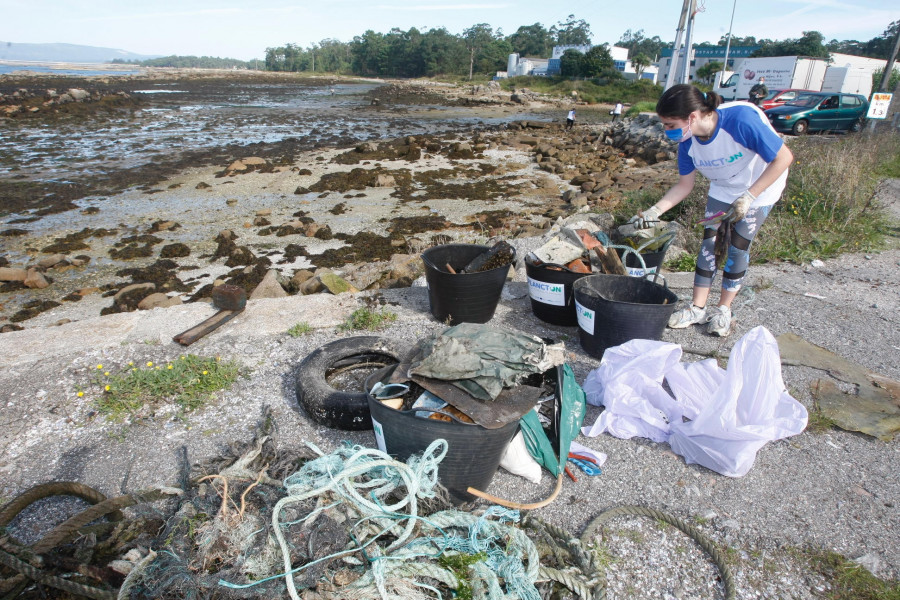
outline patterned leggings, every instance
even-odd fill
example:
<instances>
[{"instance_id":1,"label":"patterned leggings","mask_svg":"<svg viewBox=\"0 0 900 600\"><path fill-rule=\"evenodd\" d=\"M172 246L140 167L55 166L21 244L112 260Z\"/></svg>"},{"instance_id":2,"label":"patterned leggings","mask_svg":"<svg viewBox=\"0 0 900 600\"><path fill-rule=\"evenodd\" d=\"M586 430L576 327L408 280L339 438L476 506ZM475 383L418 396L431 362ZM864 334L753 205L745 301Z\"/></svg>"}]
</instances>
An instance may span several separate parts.
<instances>
[{"instance_id":1,"label":"patterned leggings","mask_svg":"<svg viewBox=\"0 0 900 600\"><path fill-rule=\"evenodd\" d=\"M749 248L757 233L771 210L771 205L755 208L750 208L743 219L735 223L731 236L731 243L728 248L728 255L723 269L722 282L722 290L735 291L739 290L749 264ZM698 255L694 281L694 287L710 288L716 273L715 256L714 257L717 226L704 228L704 237ZM726 211L732 206L709 197L704 216L708 218L720 211Z\"/></svg>"}]
</instances>

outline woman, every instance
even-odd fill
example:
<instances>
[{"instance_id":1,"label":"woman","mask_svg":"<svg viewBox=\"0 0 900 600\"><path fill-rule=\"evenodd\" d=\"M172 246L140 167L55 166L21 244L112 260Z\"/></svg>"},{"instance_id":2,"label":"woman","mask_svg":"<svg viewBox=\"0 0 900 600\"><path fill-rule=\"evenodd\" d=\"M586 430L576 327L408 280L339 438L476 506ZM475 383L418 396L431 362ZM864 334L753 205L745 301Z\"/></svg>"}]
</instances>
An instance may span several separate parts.
<instances>
[{"instance_id":1,"label":"woman","mask_svg":"<svg viewBox=\"0 0 900 600\"><path fill-rule=\"evenodd\" d=\"M703 93L691 85L681 84L669 88L659 100L656 109L668 137L678 143L679 181L652 207L635 215L629 222L637 229L649 227L664 213L682 201L693 190L697 170L711 182L705 214L708 219L722 212L731 229L718 306L710 310L706 308L712 282L716 272L715 245L720 219L709 221L705 227L695 273L692 305L675 312L668 323L670 328L683 328L696 323L708 323L708 333L727 337L731 326L731 305L740 288L749 263L749 246L772 208L783 192L793 155L769 123L767 117L758 107L746 102L734 102L721 105L722 98L714 93Z\"/></svg>"}]
</instances>

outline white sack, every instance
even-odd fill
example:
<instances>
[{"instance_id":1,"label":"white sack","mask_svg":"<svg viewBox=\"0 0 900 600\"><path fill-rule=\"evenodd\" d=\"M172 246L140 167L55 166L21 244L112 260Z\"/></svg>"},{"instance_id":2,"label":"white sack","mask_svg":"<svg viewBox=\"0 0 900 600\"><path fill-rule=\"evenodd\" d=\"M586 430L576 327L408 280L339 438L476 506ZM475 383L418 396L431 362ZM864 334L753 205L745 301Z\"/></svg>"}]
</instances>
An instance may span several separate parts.
<instances>
[{"instance_id":1,"label":"white sack","mask_svg":"<svg viewBox=\"0 0 900 600\"><path fill-rule=\"evenodd\" d=\"M727 371L720 369L714 359L688 364L680 363L681 347L673 344L646 340L633 340L606 351L599 367L589 374L583 385L588 403L606 407L593 425L582 429L582 435L593 436L606 432L619 438L646 437L657 442L666 442L689 463L697 463L727 476L738 477L747 473L754 463L757 451L767 442L798 434L806 428L807 410L788 394L783 383L777 342L765 327L756 327L738 341L731 353ZM663 388L663 378L675 396L674 400Z\"/></svg>"},{"instance_id":2,"label":"white sack","mask_svg":"<svg viewBox=\"0 0 900 600\"><path fill-rule=\"evenodd\" d=\"M503 468L512 474L521 476L535 484L540 483L542 475L541 466L530 454L525 443L522 431L520 429L507 446L502 456L499 466Z\"/></svg>"},{"instance_id":3,"label":"white sack","mask_svg":"<svg viewBox=\"0 0 900 600\"><path fill-rule=\"evenodd\" d=\"M661 387L665 373L679 362L682 352L679 345L648 340L636 339L606 350L599 367L590 373L582 386L589 404L606 406L605 410L591 427L582 427L582 434L592 437L604 432L625 439L636 436L649 438L657 442L667 441L670 432L669 422L682 420L683 408Z\"/></svg>"},{"instance_id":4,"label":"white sack","mask_svg":"<svg viewBox=\"0 0 900 600\"><path fill-rule=\"evenodd\" d=\"M808 417L806 408L788 394L782 378L780 356L776 340L767 329L759 325L741 338L731 352L727 369L721 382L704 407L691 422L672 422L669 442L673 451L683 456L688 463L697 463L727 476L738 477L745 475L753 465L757 451L767 442L798 434L805 429ZM694 391L677 385L672 390L678 395Z\"/></svg>"}]
</instances>

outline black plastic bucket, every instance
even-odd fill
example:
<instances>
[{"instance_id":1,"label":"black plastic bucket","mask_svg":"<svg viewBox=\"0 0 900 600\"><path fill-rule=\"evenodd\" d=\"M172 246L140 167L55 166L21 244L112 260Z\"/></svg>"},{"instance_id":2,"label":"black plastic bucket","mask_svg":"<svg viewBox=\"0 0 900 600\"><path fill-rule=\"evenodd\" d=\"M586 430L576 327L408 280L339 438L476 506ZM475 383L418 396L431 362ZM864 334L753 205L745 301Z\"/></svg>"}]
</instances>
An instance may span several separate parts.
<instances>
[{"instance_id":1,"label":"black plastic bucket","mask_svg":"<svg viewBox=\"0 0 900 600\"><path fill-rule=\"evenodd\" d=\"M438 480L448 491L452 501L457 504L471 501L476 498L467 492L468 486L486 491L498 468L503 453L518 429L518 419L497 429L487 429L479 425L463 423L458 421L446 422L416 416L416 411L402 411L391 408L374 398L369 392L377 380L386 381L395 367L391 366L372 375L366 383L366 391L376 440L380 449L398 460L405 461L413 454L421 454L435 439L445 439L448 444L448 452L438 467Z\"/></svg>"},{"instance_id":2,"label":"black plastic bucket","mask_svg":"<svg viewBox=\"0 0 900 600\"><path fill-rule=\"evenodd\" d=\"M643 259L646 268L642 268L639 260L635 253L631 252L627 252L623 263L629 276L641 277L649 273L655 273L661 268L665 260L666 249L660 251L639 253ZM615 249L621 258L624 251L620 249Z\"/></svg>"},{"instance_id":3,"label":"black plastic bucket","mask_svg":"<svg viewBox=\"0 0 900 600\"><path fill-rule=\"evenodd\" d=\"M599 359L607 348L619 345L633 339L659 340L675 307L678 296L666 287L642 278L619 275L597 274L580 279L574 285L574 295L580 333L580 341L585 352Z\"/></svg>"},{"instance_id":4,"label":"black plastic bucket","mask_svg":"<svg viewBox=\"0 0 900 600\"><path fill-rule=\"evenodd\" d=\"M476 257L490 249L488 246L467 244L447 244L428 249L421 255L425 266L431 314L439 321L455 325L463 322L476 323L486 323L491 319L496 309L509 269L509 264L479 273L451 273L445 268L448 263L455 271L460 271Z\"/></svg>"},{"instance_id":5,"label":"black plastic bucket","mask_svg":"<svg viewBox=\"0 0 900 600\"><path fill-rule=\"evenodd\" d=\"M577 273L564 267L550 268L544 265L533 265L526 259L525 263L532 309L536 317L548 323L563 326L576 326L577 322L573 292L573 284L579 279L589 274L583 273Z\"/></svg>"}]
</instances>

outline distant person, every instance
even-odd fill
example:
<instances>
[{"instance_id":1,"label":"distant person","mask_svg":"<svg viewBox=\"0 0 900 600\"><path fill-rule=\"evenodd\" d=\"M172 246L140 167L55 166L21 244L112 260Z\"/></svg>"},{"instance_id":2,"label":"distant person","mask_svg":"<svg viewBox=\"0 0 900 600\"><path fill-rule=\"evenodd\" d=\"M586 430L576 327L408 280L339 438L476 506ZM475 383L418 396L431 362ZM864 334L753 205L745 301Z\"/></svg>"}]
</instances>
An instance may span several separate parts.
<instances>
[{"instance_id":1,"label":"distant person","mask_svg":"<svg viewBox=\"0 0 900 600\"><path fill-rule=\"evenodd\" d=\"M576 111L573 107L568 113L565 128L567 130L573 127L575 123L576 115Z\"/></svg>"},{"instance_id":2,"label":"distant person","mask_svg":"<svg viewBox=\"0 0 900 600\"><path fill-rule=\"evenodd\" d=\"M613 117L612 121L614 122L621 117L624 107L622 102L617 102L612 112Z\"/></svg>"},{"instance_id":3,"label":"distant person","mask_svg":"<svg viewBox=\"0 0 900 600\"><path fill-rule=\"evenodd\" d=\"M765 84L765 77L760 77L758 83L753 86L749 92L749 96L750 102L758 106L759 106L768 94L768 90Z\"/></svg>"}]
</instances>

